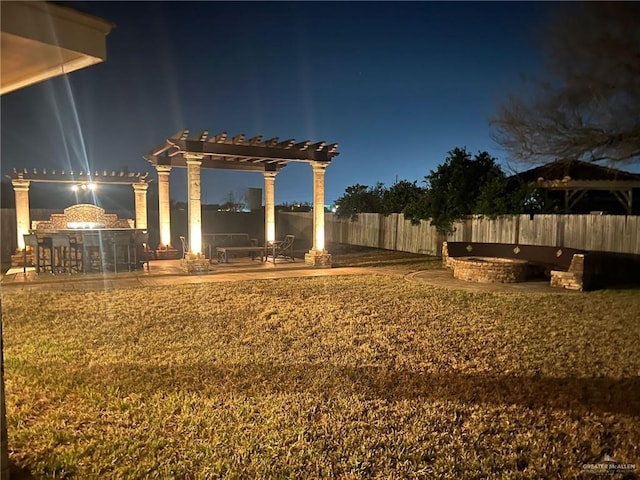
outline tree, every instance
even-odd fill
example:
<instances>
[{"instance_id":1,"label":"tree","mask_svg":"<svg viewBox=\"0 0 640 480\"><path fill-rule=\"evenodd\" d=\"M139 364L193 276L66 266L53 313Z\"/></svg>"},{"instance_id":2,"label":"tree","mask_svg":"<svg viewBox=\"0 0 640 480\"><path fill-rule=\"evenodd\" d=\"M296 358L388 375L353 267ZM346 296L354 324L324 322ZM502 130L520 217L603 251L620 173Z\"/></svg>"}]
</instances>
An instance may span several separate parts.
<instances>
[{"instance_id":1,"label":"tree","mask_svg":"<svg viewBox=\"0 0 640 480\"><path fill-rule=\"evenodd\" d=\"M480 152L472 158L465 148L454 148L449 154L444 163L440 165L426 177L427 191L418 202L407 207L405 215L415 220L419 218L425 219L430 218L432 223L440 232L450 232L453 222L476 212L477 203L483 188L487 184L497 178L504 178L504 174L494 158L486 152Z\"/></svg>"},{"instance_id":2,"label":"tree","mask_svg":"<svg viewBox=\"0 0 640 480\"><path fill-rule=\"evenodd\" d=\"M505 148L510 158L517 161L544 163L558 159L591 161L628 162L640 162L640 26L640 2L583 2L569 5L555 19L545 33L546 73L544 80L532 81L522 96L509 98L491 121L494 139Z\"/></svg>"},{"instance_id":3,"label":"tree","mask_svg":"<svg viewBox=\"0 0 640 480\"><path fill-rule=\"evenodd\" d=\"M385 190L383 183L378 183L373 187L358 184L345 188L345 194L335 201L337 208L336 215L339 217L347 217L354 221L357 217L358 213L382 213L383 198Z\"/></svg>"},{"instance_id":4,"label":"tree","mask_svg":"<svg viewBox=\"0 0 640 480\"><path fill-rule=\"evenodd\" d=\"M406 180L401 180L388 189L384 191L382 201L382 212L386 215L393 213L404 213L407 206L419 202L424 192L424 188L420 187L415 181L412 183Z\"/></svg>"},{"instance_id":5,"label":"tree","mask_svg":"<svg viewBox=\"0 0 640 480\"><path fill-rule=\"evenodd\" d=\"M501 215L518 214L535 214L544 213L551 210L552 207L532 184L523 183L515 178L511 177L499 176L491 180L484 185L481 190L476 203L475 212L493 218Z\"/></svg>"}]
</instances>

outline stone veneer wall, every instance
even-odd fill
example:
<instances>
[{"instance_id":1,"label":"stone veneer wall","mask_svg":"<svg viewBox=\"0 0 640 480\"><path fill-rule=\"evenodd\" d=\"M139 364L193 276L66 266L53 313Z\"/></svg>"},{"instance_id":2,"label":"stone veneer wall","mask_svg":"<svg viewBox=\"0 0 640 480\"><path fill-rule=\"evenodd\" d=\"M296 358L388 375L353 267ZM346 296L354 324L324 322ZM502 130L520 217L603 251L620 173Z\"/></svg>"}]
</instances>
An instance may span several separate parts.
<instances>
[{"instance_id":1,"label":"stone veneer wall","mask_svg":"<svg viewBox=\"0 0 640 480\"><path fill-rule=\"evenodd\" d=\"M316 267L328 268L332 267L332 255L328 253L320 252L307 252L305 255L305 264Z\"/></svg>"},{"instance_id":2,"label":"stone veneer wall","mask_svg":"<svg viewBox=\"0 0 640 480\"><path fill-rule=\"evenodd\" d=\"M444 241L442 245L442 258L443 268L448 268L453 269L452 263L448 253L448 245L446 241Z\"/></svg>"},{"instance_id":3,"label":"stone veneer wall","mask_svg":"<svg viewBox=\"0 0 640 480\"><path fill-rule=\"evenodd\" d=\"M102 208L92 204L77 204L64 209L64 213L60 214L51 214L49 221L39 221L34 223L37 230L53 230L68 229L68 222L91 222L102 225L106 228L133 228L133 220L129 219L119 219L116 214L109 214Z\"/></svg>"},{"instance_id":4,"label":"stone veneer wall","mask_svg":"<svg viewBox=\"0 0 640 480\"><path fill-rule=\"evenodd\" d=\"M209 259L202 257L194 257L192 258L184 258L180 260L181 270L186 273L203 273L207 272L211 269L211 265Z\"/></svg>"}]
</instances>

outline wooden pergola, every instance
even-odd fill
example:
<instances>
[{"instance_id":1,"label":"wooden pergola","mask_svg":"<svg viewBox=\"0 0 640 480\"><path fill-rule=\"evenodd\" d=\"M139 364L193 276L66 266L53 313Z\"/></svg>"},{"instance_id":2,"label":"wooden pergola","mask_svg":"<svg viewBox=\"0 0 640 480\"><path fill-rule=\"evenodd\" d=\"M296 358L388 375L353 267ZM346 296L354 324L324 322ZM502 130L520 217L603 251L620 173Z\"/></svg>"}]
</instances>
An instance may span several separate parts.
<instances>
[{"instance_id":1,"label":"wooden pergola","mask_svg":"<svg viewBox=\"0 0 640 480\"><path fill-rule=\"evenodd\" d=\"M119 172L113 171L77 172L61 170L57 171L44 169L18 170L14 168L12 172L5 175L12 183L15 194L17 237L18 251L25 249L24 237L30 230L30 218L29 191L31 183L57 183L83 186L107 184L116 185L132 185L134 192L136 229L147 229L147 207L148 173Z\"/></svg>"},{"instance_id":2,"label":"wooden pergola","mask_svg":"<svg viewBox=\"0 0 640 480\"><path fill-rule=\"evenodd\" d=\"M304 258L307 263L319 266L330 265L331 257L325 248L324 219L324 177L326 168L334 157L338 155L336 143L328 144L324 142L313 143L309 141L297 142L292 138L281 142L278 137L265 140L260 136L247 138L242 134L229 138L226 131L210 137L207 130L191 137L188 130L182 130L155 148L144 158L154 166L158 172L160 243L160 248L171 248L169 177L172 167L187 168L188 196L188 228L189 246L192 253L202 254L201 175L201 168L262 172L265 184L265 242L275 241L275 177L290 162L301 162L310 164L313 170L314 213L313 218L313 246Z\"/></svg>"}]
</instances>

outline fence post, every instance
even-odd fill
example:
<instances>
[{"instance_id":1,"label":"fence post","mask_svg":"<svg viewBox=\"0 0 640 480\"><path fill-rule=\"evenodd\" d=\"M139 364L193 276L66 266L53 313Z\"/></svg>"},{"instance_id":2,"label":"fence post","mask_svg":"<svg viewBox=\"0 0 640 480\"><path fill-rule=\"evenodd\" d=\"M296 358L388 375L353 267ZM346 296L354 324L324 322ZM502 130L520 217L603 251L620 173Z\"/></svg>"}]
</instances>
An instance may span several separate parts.
<instances>
[{"instance_id":1,"label":"fence post","mask_svg":"<svg viewBox=\"0 0 640 480\"><path fill-rule=\"evenodd\" d=\"M565 220L564 215L558 215L557 219L556 228L556 246L560 247L564 247L564 232Z\"/></svg>"}]
</instances>

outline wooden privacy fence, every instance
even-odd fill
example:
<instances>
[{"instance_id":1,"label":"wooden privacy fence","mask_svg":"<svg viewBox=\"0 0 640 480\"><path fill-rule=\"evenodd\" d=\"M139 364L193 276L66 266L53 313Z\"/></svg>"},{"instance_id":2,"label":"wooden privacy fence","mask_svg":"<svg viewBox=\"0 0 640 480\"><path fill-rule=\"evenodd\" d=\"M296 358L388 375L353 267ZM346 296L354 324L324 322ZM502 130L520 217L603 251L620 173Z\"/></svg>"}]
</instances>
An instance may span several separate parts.
<instances>
[{"instance_id":1,"label":"wooden privacy fence","mask_svg":"<svg viewBox=\"0 0 640 480\"><path fill-rule=\"evenodd\" d=\"M492 219L476 216L454 224L454 233L447 235L439 234L429 221L424 220L415 226L401 214L384 215L371 213L359 214L357 220L341 219L328 212L325 217L325 237L326 241L433 255L441 255L442 241L463 242L505 243L566 247L585 250L640 254L640 216L606 215L514 215ZM312 214L308 212L278 212L277 231L289 233L310 240L312 229Z\"/></svg>"},{"instance_id":2,"label":"wooden privacy fence","mask_svg":"<svg viewBox=\"0 0 640 480\"><path fill-rule=\"evenodd\" d=\"M325 218L325 235L326 241L440 256L443 240L464 242L511 243L525 245L559 246L584 250L640 254L640 216L594 215L523 215L507 216L492 220L480 217L471 218L454 224L455 231L449 235L441 235L426 220L414 225L401 214L384 215L368 213L360 214L357 220L340 219L328 212ZM277 236L283 238L287 233L296 235L296 249L309 249L312 243L312 212L289 212L279 211L276 224ZM15 209L1 209L1 230L0 241L3 262L7 260L17 247L16 237ZM239 215L250 218L249 222L259 233L263 231L263 218L261 212L255 216L225 212L215 212L219 214L224 213L231 217ZM31 210L31 220L46 220L54 210ZM215 227L225 225L232 230L233 218L219 219L211 222L213 231L217 231ZM180 226L181 212L172 212L172 232L179 234ZM118 211L118 215L124 218L130 217L132 212ZM150 231L155 231L153 218L149 218Z\"/></svg>"}]
</instances>

